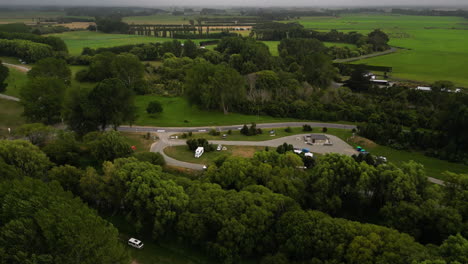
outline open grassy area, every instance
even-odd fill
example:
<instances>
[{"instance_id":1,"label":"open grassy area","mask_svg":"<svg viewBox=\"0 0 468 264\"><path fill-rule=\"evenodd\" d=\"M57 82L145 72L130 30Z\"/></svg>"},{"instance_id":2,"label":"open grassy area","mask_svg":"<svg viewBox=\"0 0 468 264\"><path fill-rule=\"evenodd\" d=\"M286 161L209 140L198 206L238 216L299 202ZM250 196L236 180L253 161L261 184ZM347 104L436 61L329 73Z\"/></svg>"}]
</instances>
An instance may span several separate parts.
<instances>
[{"instance_id":1,"label":"open grassy area","mask_svg":"<svg viewBox=\"0 0 468 264\"><path fill-rule=\"evenodd\" d=\"M27 77L26 73L20 71L14 68L10 67L9 68L9 74L7 80L6 78L6 82L8 85L4 93L4 94L16 97L19 97L19 93L21 88L25 85L27 81Z\"/></svg>"},{"instance_id":2,"label":"open grassy area","mask_svg":"<svg viewBox=\"0 0 468 264\"><path fill-rule=\"evenodd\" d=\"M138 115L135 125L150 126L182 127L205 126L230 125L249 123L254 122L259 123L289 121L293 121L293 119L277 118L266 116L244 115L242 114L232 113L225 115L220 111L207 111L198 109L196 106L190 105L186 99L181 97L171 97L153 96L145 95L145 96L136 96L137 115ZM154 100L159 101L163 107L163 113L155 115L146 114L146 108L149 102L154 101Z\"/></svg>"},{"instance_id":3,"label":"open grassy area","mask_svg":"<svg viewBox=\"0 0 468 264\"><path fill-rule=\"evenodd\" d=\"M174 146L168 147L164 149L164 153L170 157L178 160L192 163L208 165L212 165L217 158L224 156L233 156L251 158L255 152L264 150L264 147L256 146L242 146L226 145L227 150L218 151L206 152L199 158L194 158L194 152L189 150L187 146L183 145L184 146Z\"/></svg>"},{"instance_id":4,"label":"open grassy area","mask_svg":"<svg viewBox=\"0 0 468 264\"><path fill-rule=\"evenodd\" d=\"M11 128L13 130L17 127L25 123L25 119L22 116L23 108L18 102L6 100L0 98L0 137L8 135L8 128Z\"/></svg>"},{"instance_id":5,"label":"open grassy area","mask_svg":"<svg viewBox=\"0 0 468 264\"><path fill-rule=\"evenodd\" d=\"M150 36L129 35L125 34L109 34L97 32L85 31L77 31L73 32L67 32L56 34L50 34L50 35L59 37L64 40L68 47L69 53L73 55L77 55L81 54L83 48L86 47L92 48L109 47L132 44L151 43L159 42L172 41L172 38L166 38ZM205 41L202 39L193 41L196 42Z\"/></svg>"},{"instance_id":6,"label":"open grassy area","mask_svg":"<svg viewBox=\"0 0 468 264\"><path fill-rule=\"evenodd\" d=\"M429 83L439 80L450 80L461 86L468 87L468 77L466 70L468 55L468 34L466 34L468 28L467 19L456 17L414 16L375 14L355 14L338 17L304 17L297 21L307 28L319 30L326 30L335 29L343 31L357 31L365 34L374 29L380 28L391 37L390 45L401 47L409 49L394 54L363 60L355 63L364 63L372 65L389 66L393 67L393 78L406 79Z\"/></svg>"},{"instance_id":7,"label":"open grassy area","mask_svg":"<svg viewBox=\"0 0 468 264\"><path fill-rule=\"evenodd\" d=\"M145 139L146 133L142 133L124 132L120 132L123 136L127 138L127 142L131 145L136 147L135 152L149 152L152 144L155 142L153 139Z\"/></svg>"}]
</instances>

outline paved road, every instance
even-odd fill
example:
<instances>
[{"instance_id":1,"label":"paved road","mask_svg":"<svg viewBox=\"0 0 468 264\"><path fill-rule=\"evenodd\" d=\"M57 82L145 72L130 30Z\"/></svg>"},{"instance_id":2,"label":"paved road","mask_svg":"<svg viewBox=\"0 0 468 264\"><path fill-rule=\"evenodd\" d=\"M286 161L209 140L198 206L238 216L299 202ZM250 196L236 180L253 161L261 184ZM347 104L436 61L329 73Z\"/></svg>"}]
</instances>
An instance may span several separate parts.
<instances>
[{"instance_id":1,"label":"paved road","mask_svg":"<svg viewBox=\"0 0 468 264\"><path fill-rule=\"evenodd\" d=\"M239 125L221 126L188 127L159 127L137 126L121 126L117 129L120 131L129 132L156 132L160 133L173 132L179 133L186 132L206 132L212 129L215 129L219 131L240 130L243 126L243 124ZM257 127L263 129L285 127L302 127L305 123L313 127L318 127L320 128L325 127L329 128L352 129L357 127L354 125L350 125L329 123L309 122L284 122L280 123L267 123L257 124Z\"/></svg>"},{"instance_id":2,"label":"paved road","mask_svg":"<svg viewBox=\"0 0 468 264\"><path fill-rule=\"evenodd\" d=\"M20 100L20 99L15 97L2 94L0 94L0 98L3 99L14 101L15 101L19 102Z\"/></svg>"},{"instance_id":3,"label":"paved road","mask_svg":"<svg viewBox=\"0 0 468 264\"><path fill-rule=\"evenodd\" d=\"M303 140L303 136L307 134L300 135L296 135L265 141L237 141L215 140L209 142L213 144L244 146L260 146L277 147L285 142L292 145L296 148L306 148L313 152L322 154L331 153L338 153L350 156L358 153L351 146L336 136L330 135L326 135L329 137L333 144L332 146L315 146L307 145ZM203 165L185 162L174 159L166 155L163 150L167 147L172 146L178 146L186 144L185 140L168 139L172 132L163 132L158 134L160 140L151 146L151 152L158 152L162 154L165 159L167 164L178 167L186 168L194 170L203 170ZM440 185L444 185L444 181L430 177L428 177L429 182Z\"/></svg>"},{"instance_id":4,"label":"paved road","mask_svg":"<svg viewBox=\"0 0 468 264\"><path fill-rule=\"evenodd\" d=\"M382 52L374 53L357 57L350 58L344 59L337 59L333 61L339 63L344 63L349 62L361 60L370 58L375 57L386 55L397 52L398 50L399 49L393 47L390 49Z\"/></svg>"},{"instance_id":5,"label":"paved road","mask_svg":"<svg viewBox=\"0 0 468 264\"><path fill-rule=\"evenodd\" d=\"M358 153L352 147L342 140L335 136L331 135L327 135L333 144L332 146L312 146L305 143L303 139L303 136L308 134L304 134L300 135L295 135L264 141L238 141L216 140L210 140L210 143L217 145L219 144L224 145L248 146L277 147L285 142L292 145L296 148L306 148L313 152L322 154L331 153L338 153L350 156ZM163 150L167 147L174 146L186 145L186 140L170 139L169 140L170 132L166 132L162 133L158 133L160 140L151 146L151 152L158 152L162 154L169 165L197 170L203 170L203 165L185 162L174 159L166 155Z\"/></svg>"},{"instance_id":6,"label":"paved road","mask_svg":"<svg viewBox=\"0 0 468 264\"><path fill-rule=\"evenodd\" d=\"M25 66L13 64L7 63L1 63L4 65L10 67L15 68L23 72L27 72L31 69L30 68Z\"/></svg>"}]
</instances>

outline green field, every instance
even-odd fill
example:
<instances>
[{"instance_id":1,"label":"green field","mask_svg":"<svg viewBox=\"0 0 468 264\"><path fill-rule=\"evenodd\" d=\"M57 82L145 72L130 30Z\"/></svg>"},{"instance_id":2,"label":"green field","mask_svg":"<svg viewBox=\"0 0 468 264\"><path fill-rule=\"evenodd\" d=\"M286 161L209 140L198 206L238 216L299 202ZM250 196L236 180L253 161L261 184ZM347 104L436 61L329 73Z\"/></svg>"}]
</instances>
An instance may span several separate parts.
<instances>
[{"instance_id":1,"label":"green field","mask_svg":"<svg viewBox=\"0 0 468 264\"><path fill-rule=\"evenodd\" d=\"M73 32L67 32L56 34L50 34L50 35L59 37L63 39L67 45L70 54L75 55L80 55L84 47L94 48L109 47L133 44L150 43L170 41L174 39L168 38L157 37L147 36L129 35L123 34L109 34L96 32L86 31L77 31ZM202 39L193 41L196 42L205 41Z\"/></svg>"},{"instance_id":2,"label":"green field","mask_svg":"<svg viewBox=\"0 0 468 264\"><path fill-rule=\"evenodd\" d=\"M363 60L355 63L364 63L368 64L394 67L392 77L399 79L405 79L414 80L426 83L431 83L437 80L450 80L461 86L468 87L468 75L466 71L468 56L468 36L467 32L468 26L466 19L457 17L437 17L392 15L360 14L358 15L344 15L340 17L304 17L298 21L307 28L319 30L326 30L335 29L343 31L355 31L366 33L377 28L384 30L391 38L390 44L394 46L403 47L407 49L394 54Z\"/></svg>"},{"instance_id":3,"label":"green field","mask_svg":"<svg viewBox=\"0 0 468 264\"><path fill-rule=\"evenodd\" d=\"M0 98L0 137L8 135L8 128L13 129L25 123L25 119L22 116L23 108L18 102L6 100Z\"/></svg>"},{"instance_id":4,"label":"green field","mask_svg":"<svg viewBox=\"0 0 468 264\"><path fill-rule=\"evenodd\" d=\"M287 121L293 121L293 119L277 118L266 116L244 115L242 114L232 113L225 115L220 111L206 111L198 109L196 106L191 106L185 98L179 97L173 97L151 96L145 95L147 96L136 96L137 115L138 115L135 125L150 126L182 127L201 126L234 125L254 122L261 123ZM155 115L148 115L145 110L149 102L155 100L160 101L163 106L163 113ZM184 122L185 119L189 122Z\"/></svg>"},{"instance_id":5,"label":"green field","mask_svg":"<svg viewBox=\"0 0 468 264\"><path fill-rule=\"evenodd\" d=\"M278 46L280 42L281 41L261 41L264 43L268 46L270 51L273 56L278 56ZM351 49L356 48L356 46L352 44L344 43L325 42L324 41L324 45L327 47L337 46L338 47L347 47Z\"/></svg>"},{"instance_id":6,"label":"green field","mask_svg":"<svg viewBox=\"0 0 468 264\"><path fill-rule=\"evenodd\" d=\"M14 68L9 67L9 73L8 77L6 81L8 85L4 94L16 97L19 97L19 92L21 88L25 85L27 81L27 77L26 73L20 71Z\"/></svg>"},{"instance_id":7,"label":"green field","mask_svg":"<svg viewBox=\"0 0 468 264\"><path fill-rule=\"evenodd\" d=\"M0 11L0 24L13 23L35 23L34 18L53 18L61 16L63 16L66 14L63 12L52 12L30 11L26 11L22 10L24 11Z\"/></svg>"}]
</instances>

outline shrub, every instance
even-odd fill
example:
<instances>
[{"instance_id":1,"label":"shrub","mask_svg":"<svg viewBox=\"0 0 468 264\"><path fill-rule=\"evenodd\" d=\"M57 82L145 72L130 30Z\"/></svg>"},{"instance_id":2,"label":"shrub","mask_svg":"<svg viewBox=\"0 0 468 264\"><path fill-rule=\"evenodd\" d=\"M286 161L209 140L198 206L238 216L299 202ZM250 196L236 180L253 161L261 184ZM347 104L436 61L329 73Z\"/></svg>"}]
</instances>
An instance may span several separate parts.
<instances>
[{"instance_id":1,"label":"shrub","mask_svg":"<svg viewBox=\"0 0 468 264\"><path fill-rule=\"evenodd\" d=\"M287 129L286 127L284 131L288 133L291 133L292 131L291 127L288 126Z\"/></svg>"},{"instance_id":2,"label":"shrub","mask_svg":"<svg viewBox=\"0 0 468 264\"><path fill-rule=\"evenodd\" d=\"M219 136L220 134L220 132L215 130L216 129L212 129L209 131L209 135L215 136Z\"/></svg>"},{"instance_id":3,"label":"shrub","mask_svg":"<svg viewBox=\"0 0 468 264\"><path fill-rule=\"evenodd\" d=\"M163 110L162 104L160 102L156 101L151 101L148 105L146 109L146 110L148 114L152 114L161 113Z\"/></svg>"},{"instance_id":4,"label":"shrub","mask_svg":"<svg viewBox=\"0 0 468 264\"><path fill-rule=\"evenodd\" d=\"M230 128L227 133L229 135L233 134L232 133L232 130Z\"/></svg>"},{"instance_id":5,"label":"shrub","mask_svg":"<svg viewBox=\"0 0 468 264\"><path fill-rule=\"evenodd\" d=\"M313 131L312 127L310 125L306 124L304 125L303 126L303 131L305 132L309 132Z\"/></svg>"},{"instance_id":6,"label":"shrub","mask_svg":"<svg viewBox=\"0 0 468 264\"><path fill-rule=\"evenodd\" d=\"M323 127L322 130L323 133L325 133L329 130L325 127Z\"/></svg>"}]
</instances>

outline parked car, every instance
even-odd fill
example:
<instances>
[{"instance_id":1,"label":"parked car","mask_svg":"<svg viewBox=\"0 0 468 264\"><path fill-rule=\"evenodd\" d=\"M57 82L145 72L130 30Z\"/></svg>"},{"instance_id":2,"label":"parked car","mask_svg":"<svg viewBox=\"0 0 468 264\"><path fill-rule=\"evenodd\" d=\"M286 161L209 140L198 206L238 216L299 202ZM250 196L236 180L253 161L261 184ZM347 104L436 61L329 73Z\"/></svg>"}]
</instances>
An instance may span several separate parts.
<instances>
[{"instance_id":1,"label":"parked car","mask_svg":"<svg viewBox=\"0 0 468 264\"><path fill-rule=\"evenodd\" d=\"M133 247L136 248L140 249L145 245L139 240L134 238L130 238L128 241L128 245Z\"/></svg>"},{"instance_id":2,"label":"parked car","mask_svg":"<svg viewBox=\"0 0 468 264\"><path fill-rule=\"evenodd\" d=\"M217 151L221 151L222 149L222 145L219 144L217 147Z\"/></svg>"}]
</instances>

